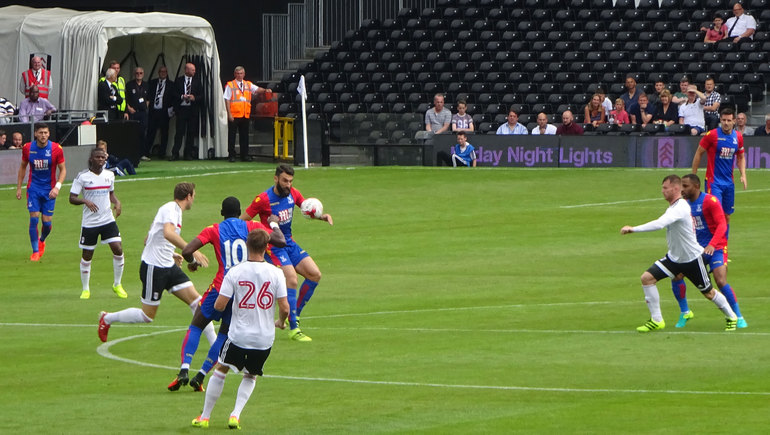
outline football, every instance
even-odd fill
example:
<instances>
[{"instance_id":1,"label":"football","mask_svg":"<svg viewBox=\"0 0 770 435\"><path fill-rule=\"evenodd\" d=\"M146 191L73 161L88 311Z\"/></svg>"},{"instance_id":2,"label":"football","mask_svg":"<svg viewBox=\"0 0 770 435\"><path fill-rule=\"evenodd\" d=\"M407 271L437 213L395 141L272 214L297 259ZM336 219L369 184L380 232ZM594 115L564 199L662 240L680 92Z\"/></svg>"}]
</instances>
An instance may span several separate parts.
<instances>
[{"instance_id":1,"label":"football","mask_svg":"<svg viewBox=\"0 0 770 435\"><path fill-rule=\"evenodd\" d=\"M316 198L306 198L302 203L300 208L303 216L310 219L319 219L323 214L323 206L321 202Z\"/></svg>"}]
</instances>

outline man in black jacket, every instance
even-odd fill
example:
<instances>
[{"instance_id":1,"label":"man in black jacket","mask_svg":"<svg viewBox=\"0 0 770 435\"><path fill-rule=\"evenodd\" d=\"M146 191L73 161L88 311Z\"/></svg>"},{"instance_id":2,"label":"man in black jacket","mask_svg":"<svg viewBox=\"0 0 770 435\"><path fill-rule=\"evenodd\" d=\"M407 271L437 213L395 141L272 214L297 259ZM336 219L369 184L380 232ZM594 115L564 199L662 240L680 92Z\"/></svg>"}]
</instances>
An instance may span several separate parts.
<instances>
[{"instance_id":1,"label":"man in black jacket","mask_svg":"<svg viewBox=\"0 0 770 435\"><path fill-rule=\"evenodd\" d=\"M174 108L177 116L176 123L176 130L172 155L169 160L178 160L182 142L182 137L185 136L185 141L184 156L185 160L198 159L197 150L194 150L194 140L198 133L199 113L199 106L201 102L203 94L202 84L195 76L196 69L194 64L188 62L185 66L185 72L184 76L177 78L174 84Z\"/></svg>"},{"instance_id":2,"label":"man in black jacket","mask_svg":"<svg viewBox=\"0 0 770 435\"><path fill-rule=\"evenodd\" d=\"M151 80L148 88L149 110L147 134L145 148L142 155L149 158L155 138L157 130L160 129L160 149L159 153L160 157L164 157L167 151L169 132L169 122L172 111L174 97L173 84L168 78L168 72L166 66L161 66L158 72L158 78Z\"/></svg>"}]
</instances>

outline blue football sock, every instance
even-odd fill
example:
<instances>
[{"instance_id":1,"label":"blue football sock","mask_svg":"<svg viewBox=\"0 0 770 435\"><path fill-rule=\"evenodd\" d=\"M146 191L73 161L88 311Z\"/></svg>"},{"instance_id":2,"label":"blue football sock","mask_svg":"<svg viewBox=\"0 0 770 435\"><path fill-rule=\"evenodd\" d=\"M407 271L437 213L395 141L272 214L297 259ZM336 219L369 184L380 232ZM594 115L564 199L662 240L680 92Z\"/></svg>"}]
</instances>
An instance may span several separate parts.
<instances>
[{"instance_id":1,"label":"blue football sock","mask_svg":"<svg viewBox=\"0 0 770 435\"><path fill-rule=\"evenodd\" d=\"M740 312L739 305L735 296L734 292L729 284L724 285L726 286L719 288L720 292L724 295L732 309L738 317L742 317L742 314Z\"/></svg>"},{"instance_id":2,"label":"blue football sock","mask_svg":"<svg viewBox=\"0 0 770 435\"><path fill-rule=\"evenodd\" d=\"M42 231L41 235L40 240L44 242L50 233L52 229L52 223L51 221L45 222L47 221L43 221L42 224Z\"/></svg>"},{"instance_id":3,"label":"blue football sock","mask_svg":"<svg viewBox=\"0 0 770 435\"><path fill-rule=\"evenodd\" d=\"M675 297L680 307L680 312L684 313L690 310L689 309L686 297L686 285L684 280L672 280L672 290Z\"/></svg>"},{"instance_id":4,"label":"blue football sock","mask_svg":"<svg viewBox=\"0 0 770 435\"><path fill-rule=\"evenodd\" d=\"M301 312L304 307L311 298L319 282L310 281L312 280L305 279L300 289L300 295L298 300L297 313L298 316L301 315Z\"/></svg>"},{"instance_id":5,"label":"blue football sock","mask_svg":"<svg viewBox=\"0 0 770 435\"><path fill-rule=\"evenodd\" d=\"M39 239L38 232L38 227L39 217L30 217L29 230L29 235L32 249L33 253L38 252L38 243Z\"/></svg>"},{"instance_id":6,"label":"blue football sock","mask_svg":"<svg viewBox=\"0 0 770 435\"><path fill-rule=\"evenodd\" d=\"M202 332L202 329L194 325L190 325L186 336L183 342L182 353L182 364L189 367L194 355L197 350Z\"/></svg>"},{"instance_id":7,"label":"blue football sock","mask_svg":"<svg viewBox=\"0 0 770 435\"><path fill-rule=\"evenodd\" d=\"M287 298L290 308L289 319L290 325L290 329L295 329L298 327L297 322L297 290L292 288L287 288Z\"/></svg>"},{"instance_id":8,"label":"blue football sock","mask_svg":"<svg viewBox=\"0 0 770 435\"><path fill-rule=\"evenodd\" d=\"M217 361L220 352L223 345L227 339L227 334L218 333L217 337L215 341L210 348L206 358L201 368L201 371L208 373L212 368Z\"/></svg>"}]
</instances>

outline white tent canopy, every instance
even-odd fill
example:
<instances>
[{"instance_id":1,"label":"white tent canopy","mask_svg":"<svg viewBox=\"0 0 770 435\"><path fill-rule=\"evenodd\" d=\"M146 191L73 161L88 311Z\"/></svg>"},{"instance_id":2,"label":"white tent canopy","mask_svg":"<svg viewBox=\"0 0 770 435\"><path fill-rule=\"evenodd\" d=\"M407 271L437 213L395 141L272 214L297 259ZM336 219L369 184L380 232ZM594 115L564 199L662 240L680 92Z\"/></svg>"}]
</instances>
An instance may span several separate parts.
<instances>
[{"instance_id":1,"label":"white tent canopy","mask_svg":"<svg viewBox=\"0 0 770 435\"><path fill-rule=\"evenodd\" d=\"M18 89L21 72L29 68L30 54L50 56L50 68L53 78L53 90L48 99L60 110L95 110L97 105L97 83L106 62L113 59L121 61L133 50L137 63L130 57L130 63L123 63L120 75L128 82L133 79L132 66L141 66L145 69L148 81L156 75L149 76L159 54L164 54L170 77L173 79L184 56L202 56L210 68L204 77L204 85L210 92L207 105L214 114L214 123L208 128L206 137L200 138L200 157L204 157L207 148L215 148L217 157L226 155L226 115L220 79L219 56L213 30L208 22L201 17L164 13L84 12L59 8L39 9L20 6L0 7L0 54L0 95L15 103L20 102L23 98Z\"/></svg>"}]
</instances>

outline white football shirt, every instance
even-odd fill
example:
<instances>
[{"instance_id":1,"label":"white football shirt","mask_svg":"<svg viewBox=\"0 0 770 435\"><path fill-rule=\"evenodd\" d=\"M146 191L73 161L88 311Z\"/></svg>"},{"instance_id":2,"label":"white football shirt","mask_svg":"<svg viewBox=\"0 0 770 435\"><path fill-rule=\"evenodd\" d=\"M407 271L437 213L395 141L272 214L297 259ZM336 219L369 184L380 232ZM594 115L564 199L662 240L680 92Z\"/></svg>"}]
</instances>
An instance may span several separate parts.
<instances>
[{"instance_id":1,"label":"white football shirt","mask_svg":"<svg viewBox=\"0 0 770 435\"><path fill-rule=\"evenodd\" d=\"M98 227L115 221L111 209L111 205L109 196L110 192L114 191L114 183L115 177L113 172L104 170L99 175L89 170L84 170L79 173L73 181L70 193L78 195L83 194L83 198L94 203L98 208L97 212L92 212L87 206L83 205L82 223L82 227L89 228Z\"/></svg>"},{"instance_id":2,"label":"white football shirt","mask_svg":"<svg viewBox=\"0 0 770 435\"><path fill-rule=\"evenodd\" d=\"M176 247L163 236L164 223L172 223L177 234L181 234L182 220L182 209L175 201L171 201L160 207L153 221L147 237L146 244L142 253L142 260L149 265L168 268L174 266L173 254Z\"/></svg>"},{"instance_id":3,"label":"white football shirt","mask_svg":"<svg viewBox=\"0 0 770 435\"><path fill-rule=\"evenodd\" d=\"M689 204L682 197L673 203L660 218L642 225L633 228L633 232L647 232L666 228L666 237L669 249L668 255L671 260L677 263L688 263L698 258L703 253L703 248L698 244L695 233L695 227Z\"/></svg>"},{"instance_id":4,"label":"white football shirt","mask_svg":"<svg viewBox=\"0 0 770 435\"><path fill-rule=\"evenodd\" d=\"M232 313L228 338L237 346L248 349L268 349L273 345L275 334L275 311L276 299L287 296L286 284L282 270L265 262L246 261L231 268L225 276L219 294L232 298Z\"/></svg>"}]
</instances>

